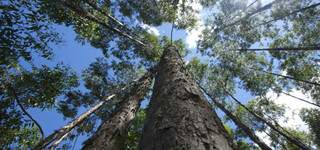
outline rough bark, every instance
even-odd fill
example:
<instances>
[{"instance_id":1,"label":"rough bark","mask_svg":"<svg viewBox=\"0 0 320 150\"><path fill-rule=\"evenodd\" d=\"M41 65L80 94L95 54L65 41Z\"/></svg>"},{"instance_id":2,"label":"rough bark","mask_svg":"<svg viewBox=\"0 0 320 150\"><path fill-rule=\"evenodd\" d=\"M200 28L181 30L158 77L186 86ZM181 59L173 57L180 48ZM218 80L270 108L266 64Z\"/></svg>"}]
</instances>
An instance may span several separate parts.
<instances>
[{"instance_id":1,"label":"rough bark","mask_svg":"<svg viewBox=\"0 0 320 150\"><path fill-rule=\"evenodd\" d=\"M52 148L56 147L63 139L69 135L72 129L73 129L80 124L93 113L96 111L108 101L114 97L118 95L118 93L116 94L112 94L108 96L105 97L102 101L98 103L87 111L79 116L63 127L53 133L47 137L34 147L35 150L46 149L46 147L52 143L53 143L50 147L49 149ZM127 86L123 88L122 88L120 92L126 89L128 89L131 84L138 84L146 79L152 78L150 73L148 72L142 77L138 80L133 81L133 83L132 83Z\"/></svg>"},{"instance_id":2,"label":"rough bark","mask_svg":"<svg viewBox=\"0 0 320 150\"><path fill-rule=\"evenodd\" d=\"M127 133L127 129L134 118L139 108L141 101L146 94L151 83L152 77L149 73L143 78L139 80L137 84L133 85L129 93L125 94L128 96L121 102L118 110L114 113L110 119L101 124L95 135L94 135L84 143L83 150L118 150L125 149L125 140Z\"/></svg>"},{"instance_id":3,"label":"rough bark","mask_svg":"<svg viewBox=\"0 0 320 150\"><path fill-rule=\"evenodd\" d=\"M178 54L175 47L168 47L164 52L157 70L156 78L150 105L147 112L147 116L141 141L139 147L143 150L160 150L181 149L214 150L227 150L234 149L232 142L216 113L212 110L208 102L195 82L183 67L183 63Z\"/></svg>"}]
</instances>

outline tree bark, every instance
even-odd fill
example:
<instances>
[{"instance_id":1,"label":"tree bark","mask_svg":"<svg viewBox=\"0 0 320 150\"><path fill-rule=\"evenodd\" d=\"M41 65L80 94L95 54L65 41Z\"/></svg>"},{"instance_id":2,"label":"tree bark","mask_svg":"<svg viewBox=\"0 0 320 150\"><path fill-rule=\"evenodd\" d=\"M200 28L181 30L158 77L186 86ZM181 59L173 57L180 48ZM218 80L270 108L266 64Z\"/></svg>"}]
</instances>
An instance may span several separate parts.
<instances>
[{"instance_id":1,"label":"tree bark","mask_svg":"<svg viewBox=\"0 0 320 150\"><path fill-rule=\"evenodd\" d=\"M103 98L103 100L95 105L95 106L89 109L89 110L82 114L66 125L53 133L47 137L34 147L33 149L38 150L42 149L46 149L46 147L52 143L53 143L49 148L49 149L53 149L60 144L63 139L68 136L73 129L77 126L79 125L92 114L102 107L106 102L119 95L119 92L123 91L127 89L131 86L143 84L142 82L146 81L144 80L149 80L153 77L153 73L149 72L148 72L142 77L138 79L140 80L134 80L133 83L131 83L123 88L118 92L116 94L112 94Z\"/></svg>"},{"instance_id":2,"label":"tree bark","mask_svg":"<svg viewBox=\"0 0 320 150\"><path fill-rule=\"evenodd\" d=\"M54 143L53 146L54 147L60 143L65 137L69 135L72 129L73 129L80 124L86 119L93 113L96 111L104 104L109 100L116 96L117 95L113 94L109 96L102 101L97 104L93 107L89 109L89 110L82 114L66 125L53 133L47 137L43 140L38 143L33 149L36 150L46 149L46 147L52 143Z\"/></svg>"},{"instance_id":3,"label":"tree bark","mask_svg":"<svg viewBox=\"0 0 320 150\"><path fill-rule=\"evenodd\" d=\"M175 47L167 47L165 50L158 67L152 98L147 112L147 116L141 141L139 147L143 150L164 150L177 149L218 150L229 150L234 149L232 141L217 115L211 108L209 104L194 80L192 79L191 75L187 73L183 66L183 62L179 57L179 55Z\"/></svg>"},{"instance_id":4,"label":"tree bark","mask_svg":"<svg viewBox=\"0 0 320 150\"><path fill-rule=\"evenodd\" d=\"M137 111L138 111L141 101L146 94L151 83L152 79L152 75L147 74L134 85L132 87L129 92L124 96L128 96L120 103L120 107L112 116L112 117L105 122L101 124L95 135L94 135L84 143L83 150L118 150L125 149L125 139L127 135L127 129L132 121L135 117Z\"/></svg>"}]
</instances>

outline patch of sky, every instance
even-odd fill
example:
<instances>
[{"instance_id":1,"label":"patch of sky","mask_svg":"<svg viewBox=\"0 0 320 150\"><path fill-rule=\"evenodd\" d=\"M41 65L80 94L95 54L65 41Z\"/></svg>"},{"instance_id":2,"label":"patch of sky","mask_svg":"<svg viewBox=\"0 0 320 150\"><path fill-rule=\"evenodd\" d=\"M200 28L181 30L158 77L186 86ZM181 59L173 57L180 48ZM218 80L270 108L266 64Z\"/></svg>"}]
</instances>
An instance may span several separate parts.
<instances>
[{"instance_id":1,"label":"patch of sky","mask_svg":"<svg viewBox=\"0 0 320 150\"><path fill-rule=\"evenodd\" d=\"M54 50L54 58L51 60L47 60L37 57L33 60L36 66L46 65L53 66L58 63L62 63L72 68L76 72L78 76L81 76L83 69L88 68L90 64L96 60L96 58L104 56L101 50L95 48L91 46L87 43L79 43L75 41L76 35L72 28L58 25L54 25L57 32L61 33L64 41L63 44L57 45L53 45L52 47ZM193 31L189 31L176 29L173 30L173 40L182 39L186 44L189 51L188 55L183 59L187 62L191 60L194 57L200 58L201 61L207 61L208 57L204 57L197 51L196 47L196 43L203 28L203 23L201 20L200 25L197 29ZM46 111L35 109L30 109L31 113L40 123L43 127L46 136L65 125L71 120L69 119L66 120L54 110ZM172 23L166 23L158 27L154 27L150 26L142 25L142 27L148 28L149 32L150 32L158 36L171 36L171 31ZM237 87L235 96L239 98L242 102L246 102L253 97L251 94ZM89 137L81 135L76 142L76 149L80 148L83 141ZM148 98L141 103L142 108L145 108L149 103ZM79 114L84 112L87 109L81 108ZM86 90L82 83L80 90ZM203 10L201 14L207 15ZM221 112L218 113L221 115Z\"/></svg>"},{"instance_id":2,"label":"patch of sky","mask_svg":"<svg viewBox=\"0 0 320 150\"><path fill-rule=\"evenodd\" d=\"M57 64L63 64L69 66L80 78L83 69L88 68L91 63L95 61L99 57L103 57L101 50L95 48L86 43L81 44L75 41L76 35L72 28L59 25L54 26L57 32L61 34L63 39L63 43L58 45L52 45L54 56L51 60L47 60L42 58L36 54L32 54L35 56L33 60L34 65L37 67L44 65L51 67L55 66ZM54 132L55 130L59 129L71 121L71 119L64 119L62 115L60 115L57 111L52 109L50 110L42 110L32 108L28 110L30 113L40 124L43 127L45 136L47 136ZM81 143L88 137L82 135L78 138L77 143ZM81 79L79 90L85 91L86 89L83 84L83 82ZM88 109L83 108L79 108L78 115L86 111ZM26 62L23 62L23 66L30 67ZM77 144L76 149L80 149L81 144Z\"/></svg>"}]
</instances>

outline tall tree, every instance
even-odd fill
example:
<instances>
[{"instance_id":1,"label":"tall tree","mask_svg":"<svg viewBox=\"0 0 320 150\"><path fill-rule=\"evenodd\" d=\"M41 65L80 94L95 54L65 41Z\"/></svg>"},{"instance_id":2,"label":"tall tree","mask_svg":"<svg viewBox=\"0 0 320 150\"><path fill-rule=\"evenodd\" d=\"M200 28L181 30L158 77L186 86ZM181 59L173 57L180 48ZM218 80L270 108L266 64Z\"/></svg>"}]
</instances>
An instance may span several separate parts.
<instances>
[{"instance_id":1,"label":"tall tree","mask_svg":"<svg viewBox=\"0 0 320 150\"><path fill-rule=\"evenodd\" d=\"M167 47L160 61L158 68L153 94L151 100L150 106L147 112L147 117L140 145L140 149L224 149L226 150L234 148L231 140L216 113L212 111L204 96L195 82L188 73L183 66L183 62L178 53L178 49L175 47Z\"/></svg>"},{"instance_id":2,"label":"tall tree","mask_svg":"<svg viewBox=\"0 0 320 150\"><path fill-rule=\"evenodd\" d=\"M141 78L135 85L132 85L130 92L126 93L122 93L124 99L119 105L117 109L114 114L112 114L110 118L106 121L102 123L97 131L90 139L86 141L83 148L84 150L101 149L113 150L114 149L125 149L125 140L127 137L128 128L130 124L135 117L140 105L140 103L148 90L152 80L153 72L149 72Z\"/></svg>"},{"instance_id":3,"label":"tall tree","mask_svg":"<svg viewBox=\"0 0 320 150\"><path fill-rule=\"evenodd\" d=\"M209 99L202 92L207 91L213 99L219 99L224 109L230 116L234 115L242 129L238 128L233 134L234 141L242 148L255 148L251 140L244 135L243 130L261 146L267 148L250 130L270 130L269 134L275 142L274 148L295 148L308 149L303 142L292 142L295 135L304 137L304 135L294 131L291 138L287 136L274 138L288 132L282 129L277 131L282 133L272 132L268 122L273 121L275 127L280 128L274 120L283 115L279 108L271 104L259 110L251 110L239 103L240 107L234 110L230 97L241 89L258 98L267 97L268 93L282 93L297 89L310 94L314 104L319 104L319 52L310 50L317 50L319 46L319 3L312 0L277 0L266 4L260 0L252 2L243 0L154 0L146 1L124 0L119 1L75 0L9 0L0 2L1 20L1 52L0 68L1 80L1 102L1 133L7 135L0 139L6 149L11 146L32 147L39 139L34 126L28 125L29 121L24 121L22 115L29 117L31 121L36 122L28 112L28 108L39 108L48 110L57 109L65 118L75 118L80 107L89 108L96 105L106 96L124 86L137 75L137 70L156 67L156 79L139 149L168 149L172 148L197 149L229 149L236 148L221 121L213 108L208 103ZM80 134L94 135L87 143L86 147L104 148L111 143L123 143L129 124L138 108L140 98L135 97L135 91L141 97L144 89L136 89L125 98L117 97L102 105L100 109L87 116L83 122L73 128L73 132L68 132L68 141ZM57 35L50 27L53 23L68 26L74 30L77 35L76 41L83 43L89 43L94 47L102 50L105 59L99 59L83 72L84 90L75 89L77 82L75 75L63 66L26 69L21 67L24 61L32 65L33 54L40 54L45 58L52 56L49 45L59 42ZM196 27L199 8L208 9L203 11L204 30L198 43L199 49L208 61L192 59L186 68L178 53L187 51L181 41L174 41L167 37L157 37L149 31L150 26L157 26L171 21L173 29L191 30ZM302 118L309 126L314 141L318 141L318 110L308 109L301 113ZM118 115L126 118L122 127L114 122L119 121ZM34 139L26 143L22 140L26 138ZM134 112L128 112L128 107L134 108ZM272 115L270 120L263 114ZM201 91L198 84L204 87ZM99 130L94 129L100 125ZM259 119L254 114L259 114Z\"/></svg>"}]
</instances>

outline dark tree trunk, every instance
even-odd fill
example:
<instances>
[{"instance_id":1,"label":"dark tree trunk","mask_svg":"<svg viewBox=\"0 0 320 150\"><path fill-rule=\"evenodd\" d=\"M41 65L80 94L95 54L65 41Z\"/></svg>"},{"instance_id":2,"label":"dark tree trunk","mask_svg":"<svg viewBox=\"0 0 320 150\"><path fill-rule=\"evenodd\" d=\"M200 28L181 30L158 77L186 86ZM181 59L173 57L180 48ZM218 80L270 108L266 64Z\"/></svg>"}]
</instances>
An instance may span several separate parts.
<instances>
[{"instance_id":1,"label":"dark tree trunk","mask_svg":"<svg viewBox=\"0 0 320 150\"><path fill-rule=\"evenodd\" d=\"M139 81L138 80L137 84L133 85L129 93L126 94L127 97L120 103L119 108L112 116L110 119L101 124L97 132L89 139L84 143L83 150L118 150L125 149L125 139L127 135L127 129L134 118L139 108L141 101L146 94L151 83L152 75L148 74Z\"/></svg>"},{"instance_id":2,"label":"dark tree trunk","mask_svg":"<svg viewBox=\"0 0 320 150\"><path fill-rule=\"evenodd\" d=\"M205 150L227 150L234 149L233 146L232 140L228 135L220 120L217 115L212 109L196 83L186 71L183 66L183 63L179 56L175 47L168 47L164 52L160 62L157 72L152 98L147 112L147 116L141 141L140 142L140 149L145 150L168 150L172 149Z\"/></svg>"}]
</instances>

